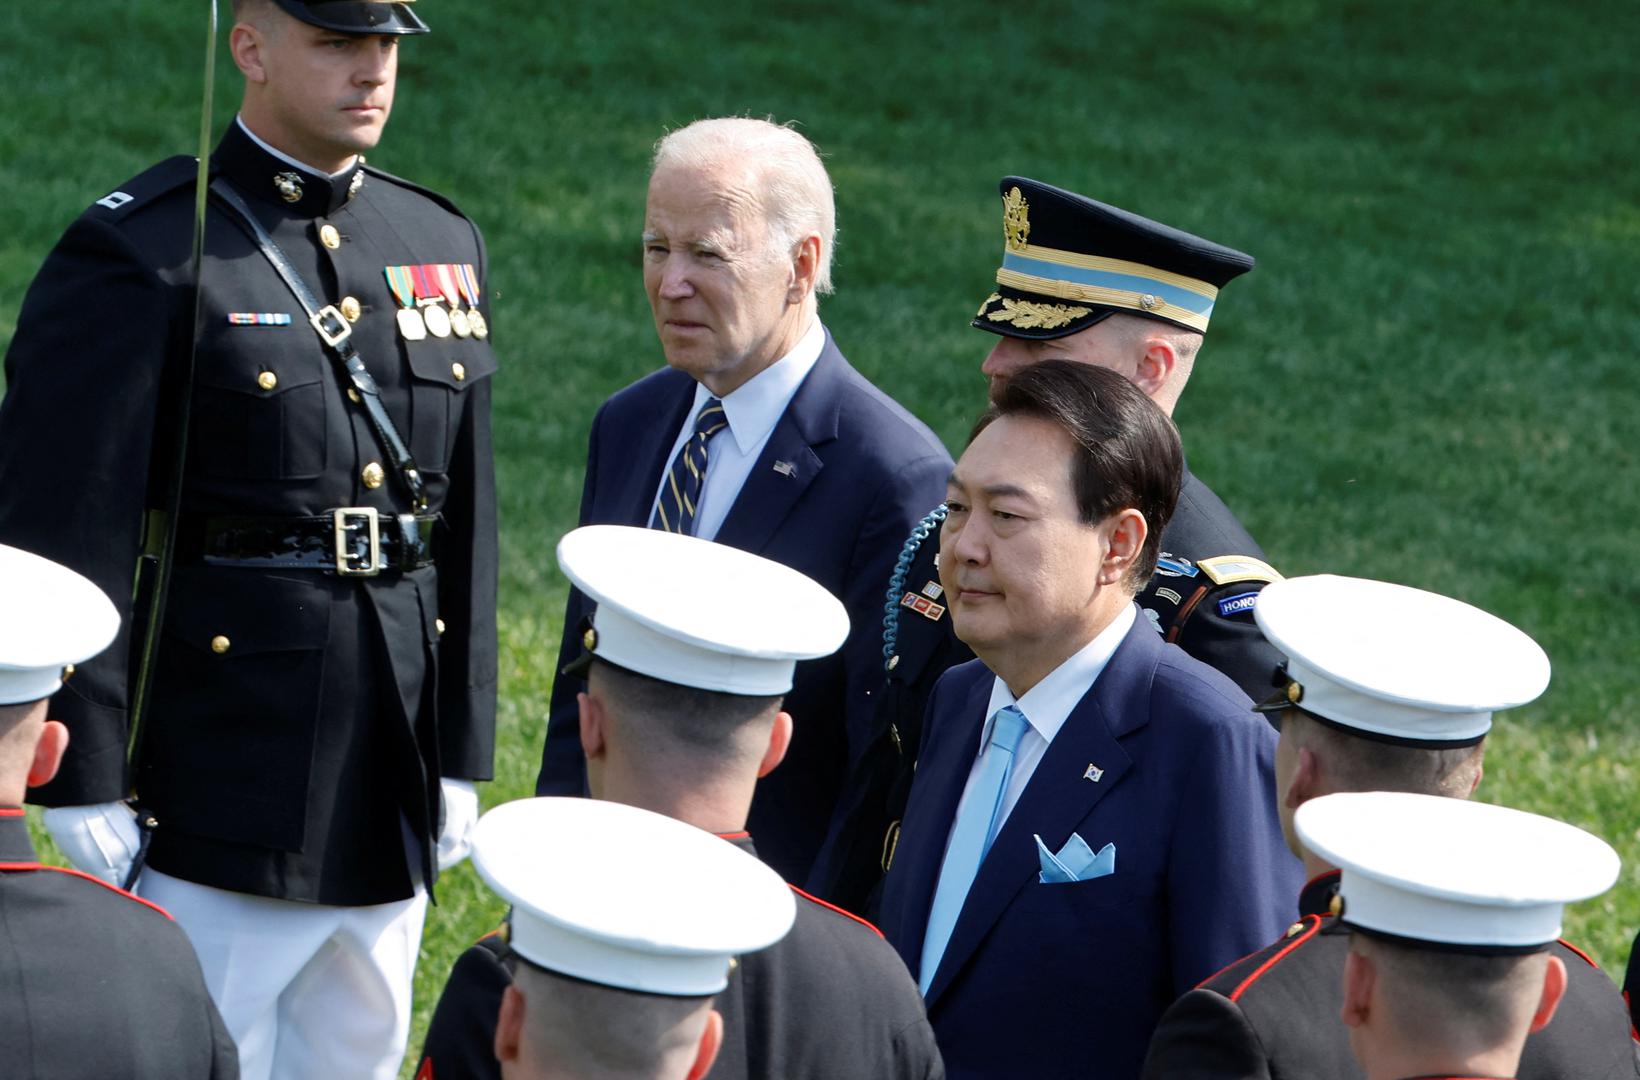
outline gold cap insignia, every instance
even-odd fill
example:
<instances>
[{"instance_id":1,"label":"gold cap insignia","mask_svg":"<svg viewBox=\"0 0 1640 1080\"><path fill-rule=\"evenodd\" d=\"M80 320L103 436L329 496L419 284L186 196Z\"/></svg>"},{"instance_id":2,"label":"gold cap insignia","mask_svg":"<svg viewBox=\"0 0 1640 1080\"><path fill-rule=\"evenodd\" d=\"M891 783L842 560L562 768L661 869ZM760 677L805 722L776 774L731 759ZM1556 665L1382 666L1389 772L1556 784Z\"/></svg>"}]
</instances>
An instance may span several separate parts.
<instances>
[{"instance_id":1,"label":"gold cap insignia","mask_svg":"<svg viewBox=\"0 0 1640 1080\"><path fill-rule=\"evenodd\" d=\"M1304 693L1302 685L1295 681L1289 681L1286 690L1286 697L1290 704L1297 705L1303 700Z\"/></svg>"},{"instance_id":2,"label":"gold cap insignia","mask_svg":"<svg viewBox=\"0 0 1640 1080\"><path fill-rule=\"evenodd\" d=\"M303 192L300 174L293 172L287 171L276 174L273 179L274 185L281 196L287 203L294 203L301 199Z\"/></svg>"},{"instance_id":3,"label":"gold cap insignia","mask_svg":"<svg viewBox=\"0 0 1640 1080\"><path fill-rule=\"evenodd\" d=\"M590 628L585 631L582 641L584 648L589 652L594 652L596 648L598 637L597 632L595 628Z\"/></svg>"},{"instance_id":4,"label":"gold cap insignia","mask_svg":"<svg viewBox=\"0 0 1640 1080\"><path fill-rule=\"evenodd\" d=\"M1329 911L1332 916L1336 917L1341 915L1344 909L1343 897L1339 894L1335 894L1332 898L1329 904Z\"/></svg>"},{"instance_id":5,"label":"gold cap insignia","mask_svg":"<svg viewBox=\"0 0 1640 1080\"><path fill-rule=\"evenodd\" d=\"M1062 304L1045 304L1001 298L1003 307L986 315L987 320L998 322L1006 322L1020 329L1056 329L1092 312L1092 308Z\"/></svg>"},{"instance_id":6,"label":"gold cap insignia","mask_svg":"<svg viewBox=\"0 0 1640 1080\"><path fill-rule=\"evenodd\" d=\"M1004 198L1004 215L1003 226L1006 246L1012 250L1021 250L1025 247L1030 228L1028 217L1028 205L1019 188L1015 185Z\"/></svg>"},{"instance_id":7,"label":"gold cap insignia","mask_svg":"<svg viewBox=\"0 0 1640 1080\"><path fill-rule=\"evenodd\" d=\"M976 314L976 318L985 315L988 307L993 303L1001 299L1000 294L992 292L985 300Z\"/></svg>"}]
</instances>

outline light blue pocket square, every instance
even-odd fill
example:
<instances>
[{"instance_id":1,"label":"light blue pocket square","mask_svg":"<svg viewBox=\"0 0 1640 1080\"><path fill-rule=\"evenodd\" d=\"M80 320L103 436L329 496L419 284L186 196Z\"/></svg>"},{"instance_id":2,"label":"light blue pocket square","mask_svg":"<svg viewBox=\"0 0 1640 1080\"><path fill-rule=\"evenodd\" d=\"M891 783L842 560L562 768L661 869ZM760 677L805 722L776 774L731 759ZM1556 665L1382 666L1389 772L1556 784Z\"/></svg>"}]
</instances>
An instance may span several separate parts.
<instances>
[{"instance_id":1,"label":"light blue pocket square","mask_svg":"<svg viewBox=\"0 0 1640 1080\"><path fill-rule=\"evenodd\" d=\"M1039 855L1040 869L1039 882L1045 884L1069 883L1089 880L1114 873L1116 850L1113 842L1108 843L1096 854L1078 834L1073 833L1058 854L1050 852L1039 834L1035 835Z\"/></svg>"}]
</instances>

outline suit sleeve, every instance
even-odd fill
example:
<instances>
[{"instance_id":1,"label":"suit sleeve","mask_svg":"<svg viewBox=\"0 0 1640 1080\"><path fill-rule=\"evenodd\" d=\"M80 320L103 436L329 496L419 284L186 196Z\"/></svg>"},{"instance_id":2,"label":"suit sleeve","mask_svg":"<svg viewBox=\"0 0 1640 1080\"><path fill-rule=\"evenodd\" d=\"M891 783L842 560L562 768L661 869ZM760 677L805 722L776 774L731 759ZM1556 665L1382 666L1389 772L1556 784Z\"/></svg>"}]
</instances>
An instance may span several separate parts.
<instances>
[{"instance_id":1,"label":"suit sleeve","mask_svg":"<svg viewBox=\"0 0 1640 1080\"><path fill-rule=\"evenodd\" d=\"M25 299L6 361L7 393L0 407L0 540L65 564L95 582L115 604L120 616L120 634L102 655L77 666L73 679L52 701L51 716L68 724L72 739L57 780L31 792L29 800L51 806L107 802L128 795L125 761L133 586L165 360L177 343L172 307L180 301L117 229L89 217L71 227L48 257Z\"/></svg>"},{"instance_id":2,"label":"suit sleeve","mask_svg":"<svg viewBox=\"0 0 1640 1080\"><path fill-rule=\"evenodd\" d=\"M587 687L584 678L562 675L563 667L579 656L582 650L582 623L592 612L593 606L585 595L572 586L568 591L560 648L554 669L548 720L536 790L537 795L581 796L587 793L585 758L580 744L577 695ZM578 525L591 523L594 494L597 488L598 449L606 405L595 415L590 434Z\"/></svg>"},{"instance_id":3,"label":"suit sleeve","mask_svg":"<svg viewBox=\"0 0 1640 1080\"><path fill-rule=\"evenodd\" d=\"M1269 1064L1261 1042L1237 1004L1215 991L1196 988L1179 999L1166 1011L1151 1040L1142 1075L1143 1080L1270 1080Z\"/></svg>"},{"instance_id":4,"label":"suit sleeve","mask_svg":"<svg viewBox=\"0 0 1640 1080\"><path fill-rule=\"evenodd\" d=\"M447 628L440 640L439 726L441 771L448 777L481 780L493 777L497 684L497 645L496 612L498 561L497 514L490 416L493 378L484 378L466 392L462 420L451 462L439 551L439 608ZM481 273L484 255L479 239Z\"/></svg>"},{"instance_id":5,"label":"suit sleeve","mask_svg":"<svg viewBox=\"0 0 1640 1080\"><path fill-rule=\"evenodd\" d=\"M1174 993L1182 994L1227 965L1276 939L1290 921L1292 899L1303 885L1301 863L1287 850L1275 805L1273 768L1275 733L1261 720L1238 715L1203 738L1183 787L1168 872L1168 919Z\"/></svg>"},{"instance_id":6,"label":"suit sleeve","mask_svg":"<svg viewBox=\"0 0 1640 1080\"><path fill-rule=\"evenodd\" d=\"M430 1020L418 1076L427 1071L434 1080L499 1080L502 1071L494 1055L495 1034L503 994L512 979L492 939L485 939L467 950L458 959Z\"/></svg>"},{"instance_id":7,"label":"suit sleeve","mask_svg":"<svg viewBox=\"0 0 1640 1080\"><path fill-rule=\"evenodd\" d=\"M873 734L874 703L871 696L883 683L882 612L885 590L907 537L931 507L943 501L952 462L943 452L921 456L902 466L884 483L861 525L850 560L845 593L840 597L850 617L850 632L843 651L847 685L848 765L852 766L863 754Z\"/></svg>"}]
</instances>

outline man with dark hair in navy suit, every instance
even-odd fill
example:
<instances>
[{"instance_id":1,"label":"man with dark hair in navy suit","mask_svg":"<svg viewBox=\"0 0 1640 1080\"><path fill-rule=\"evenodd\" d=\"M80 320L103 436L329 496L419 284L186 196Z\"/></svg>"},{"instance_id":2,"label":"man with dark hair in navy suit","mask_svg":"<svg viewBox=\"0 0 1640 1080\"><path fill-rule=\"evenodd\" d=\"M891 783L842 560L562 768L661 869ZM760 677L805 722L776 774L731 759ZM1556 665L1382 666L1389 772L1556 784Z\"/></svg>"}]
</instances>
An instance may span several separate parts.
<instances>
[{"instance_id":1,"label":"man with dark hair in navy suit","mask_svg":"<svg viewBox=\"0 0 1640 1080\"><path fill-rule=\"evenodd\" d=\"M1177 498L1183 466L1177 432L1157 406L1118 373L1055 359L1016 373L984 416L949 481L938 568L958 635L979 658L946 673L930 698L925 744L885 891L880 924L919 980L950 1077L1137 1077L1151 1030L1171 1000L1285 925L1287 897L1300 883L1300 866L1286 849L1272 800L1275 733L1230 679L1158 638L1132 601L1154 570L1161 535Z\"/></svg>"},{"instance_id":2,"label":"man with dark hair in navy suit","mask_svg":"<svg viewBox=\"0 0 1640 1080\"><path fill-rule=\"evenodd\" d=\"M812 577L845 601L853 628L836 656L800 664L787 704L796 733L786 767L759 785L750 820L762 857L790 880L803 881L824 834L846 771L871 734L870 693L880 680L881 591L907 532L941 496L951 459L934 434L850 367L818 318L818 294L830 292L835 216L830 181L811 143L793 130L758 119L701 120L666 136L657 146L645 213L643 277L668 367L617 393L600 409L591 433L579 523L646 525L715 540L784 563ZM576 693L586 687L580 678L561 676L555 680L538 793L579 794L585 791L585 764L577 733ZM570 592L559 667L580 655L588 600Z\"/></svg>"}]
</instances>

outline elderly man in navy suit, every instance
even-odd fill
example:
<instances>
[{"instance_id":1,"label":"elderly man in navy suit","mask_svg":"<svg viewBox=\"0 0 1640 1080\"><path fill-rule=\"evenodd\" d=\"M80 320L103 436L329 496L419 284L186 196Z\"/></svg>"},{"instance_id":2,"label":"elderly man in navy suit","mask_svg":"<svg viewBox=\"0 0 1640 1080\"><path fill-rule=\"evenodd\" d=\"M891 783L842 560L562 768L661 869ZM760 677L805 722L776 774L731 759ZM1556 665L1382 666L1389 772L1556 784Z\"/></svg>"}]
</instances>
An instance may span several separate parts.
<instances>
[{"instance_id":1,"label":"elderly man in navy suit","mask_svg":"<svg viewBox=\"0 0 1640 1080\"><path fill-rule=\"evenodd\" d=\"M938 568L958 635L980 659L952 669L937 684L929 705L926 743L885 887L881 926L918 978L951 1077L1137 1077L1151 1030L1170 1001L1254 944L1281 932L1300 874L1272 805L1274 732L1230 679L1157 638L1132 601L1154 570L1161 533L1177 499L1183 463L1177 434L1167 416L1118 373L1055 359L1016 374L981 421L949 481Z\"/></svg>"},{"instance_id":2,"label":"elderly man in navy suit","mask_svg":"<svg viewBox=\"0 0 1640 1080\"><path fill-rule=\"evenodd\" d=\"M803 881L825 832L845 771L871 734L870 692L880 680L881 591L908 531L941 495L951 459L934 434L849 366L818 317L818 295L830 292L835 216L831 183L812 145L796 131L757 119L699 120L657 143L644 224L644 281L668 367L615 394L598 412L591 434L579 523L646 525L715 540L794 567L844 599L853 628L838 655L800 665L787 704L796 726L787 766L760 784L749 819L763 857L790 880ZM582 680L562 675L555 681L538 793L582 794L586 767L578 738L576 699ZM580 655L588 600L573 590L567 608L559 667Z\"/></svg>"}]
</instances>

